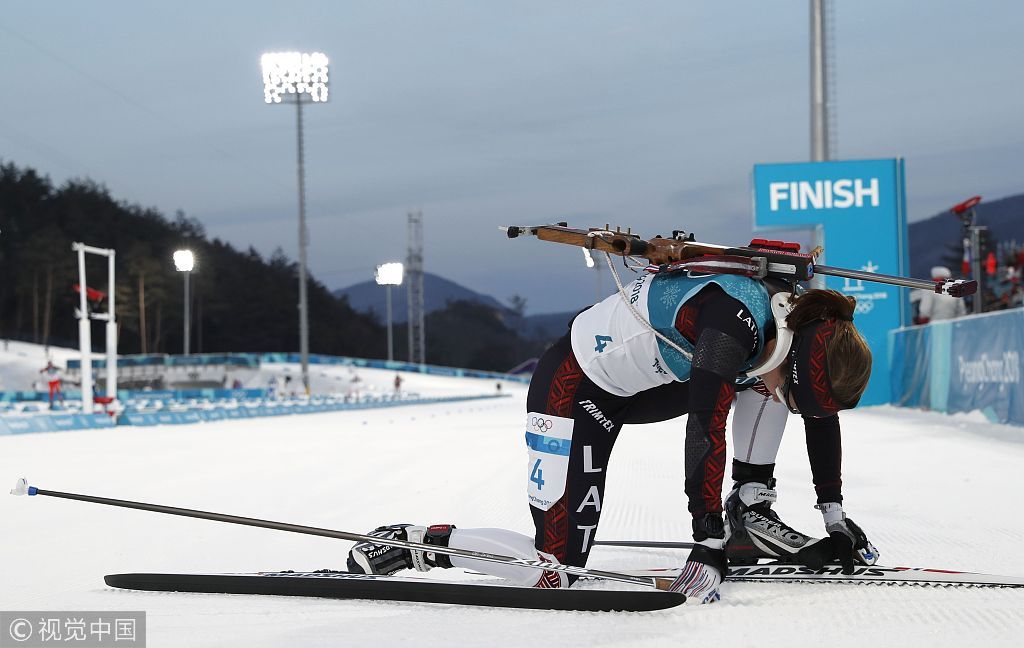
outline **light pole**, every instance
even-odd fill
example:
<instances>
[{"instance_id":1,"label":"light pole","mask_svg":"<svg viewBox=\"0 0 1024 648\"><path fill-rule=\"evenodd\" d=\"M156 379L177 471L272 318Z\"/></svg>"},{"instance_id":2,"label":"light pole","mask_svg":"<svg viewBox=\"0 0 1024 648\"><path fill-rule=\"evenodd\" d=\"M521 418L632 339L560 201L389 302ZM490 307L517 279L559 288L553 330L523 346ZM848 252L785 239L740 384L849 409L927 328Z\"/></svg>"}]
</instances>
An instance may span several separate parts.
<instances>
[{"instance_id":1,"label":"light pole","mask_svg":"<svg viewBox=\"0 0 1024 648\"><path fill-rule=\"evenodd\" d=\"M831 78L834 67L834 58L831 40L834 9L831 0L810 0L810 95L811 103L810 108L811 162L820 162L832 160L836 152L834 145L834 121L833 117L835 89ZM824 227L819 225L812 228L810 248L824 247ZM825 288L824 275L815 274L809 287L821 289ZM826 255L822 252L817 261L822 264L826 263Z\"/></svg>"},{"instance_id":2,"label":"light pole","mask_svg":"<svg viewBox=\"0 0 1024 648\"><path fill-rule=\"evenodd\" d=\"M402 284L404 271L404 267L402 263L398 262L391 262L376 266L375 279L378 285L384 285L386 288L386 311L388 346L388 361L393 361L392 308L392 303L391 294L392 286L398 286Z\"/></svg>"},{"instance_id":3,"label":"light pole","mask_svg":"<svg viewBox=\"0 0 1024 648\"><path fill-rule=\"evenodd\" d=\"M194 267L194 256L191 250L184 249L173 252L173 258L176 270L183 273L184 277L184 311L183 354L187 356L190 352L190 274Z\"/></svg>"},{"instance_id":4,"label":"light pole","mask_svg":"<svg viewBox=\"0 0 1024 648\"><path fill-rule=\"evenodd\" d=\"M308 347L307 257L308 235L305 216L304 143L302 106L304 102L326 102L328 97L328 59L324 53L279 52L264 54L261 59L265 103L273 104L289 101L296 103L297 113L298 202L299 219L298 230L299 252L299 319L301 370L304 388L309 394Z\"/></svg>"}]
</instances>

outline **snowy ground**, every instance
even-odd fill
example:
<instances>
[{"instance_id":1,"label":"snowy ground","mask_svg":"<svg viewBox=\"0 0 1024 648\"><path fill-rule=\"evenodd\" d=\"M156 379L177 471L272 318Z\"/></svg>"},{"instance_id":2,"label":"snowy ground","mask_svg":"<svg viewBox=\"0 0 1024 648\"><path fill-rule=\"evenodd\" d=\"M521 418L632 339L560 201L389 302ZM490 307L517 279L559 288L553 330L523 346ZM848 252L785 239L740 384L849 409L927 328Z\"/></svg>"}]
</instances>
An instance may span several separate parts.
<instances>
[{"instance_id":1,"label":"snowy ground","mask_svg":"<svg viewBox=\"0 0 1024 648\"><path fill-rule=\"evenodd\" d=\"M103 574L134 571L179 572L343 568L349 543L47 498L0 497L0 610L147 610L150 646L502 646L506 645L805 646L1017 646L1024 629L1024 591L830 585L725 583L722 603L641 614L549 612L466 608L420 604L118 591L103 586ZM0 437L0 487L23 475L38 487L169 504L361 532L384 522L455 523L461 526L500 526L531 533L524 489L526 469L522 437L525 387L506 385L508 399L154 428L134 428ZM993 426L971 417L951 417L878 407L843 415L847 512L868 531L888 565L915 565L1024 576L1024 516L1019 515L1016 477L1024 464L1024 429ZM682 496L682 421L624 429L611 462L600 539L686 540L689 528ZM797 528L820 532L800 428L792 426L781 450L779 511ZM678 566L685 552L595 548L590 566L609 568Z\"/></svg>"}]
</instances>

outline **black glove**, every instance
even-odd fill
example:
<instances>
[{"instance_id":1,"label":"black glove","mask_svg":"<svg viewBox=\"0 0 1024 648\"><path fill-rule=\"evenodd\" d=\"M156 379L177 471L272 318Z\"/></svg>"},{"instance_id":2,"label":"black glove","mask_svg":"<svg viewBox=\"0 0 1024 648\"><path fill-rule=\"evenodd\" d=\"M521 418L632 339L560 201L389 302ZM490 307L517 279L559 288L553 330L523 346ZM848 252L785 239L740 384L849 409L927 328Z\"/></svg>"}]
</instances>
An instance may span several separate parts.
<instances>
[{"instance_id":1,"label":"black glove","mask_svg":"<svg viewBox=\"0 0 1024 648\"><path fill-rule=\"evenodd\" d=\"M861 528L844 514L841 503L824 503L816 506L822 513L827 531L833 548L835 558L843 566L842 574L853 574L856 561L865 565L873 565L877 563L879 553Z\"/></svg>"}]
</instances>

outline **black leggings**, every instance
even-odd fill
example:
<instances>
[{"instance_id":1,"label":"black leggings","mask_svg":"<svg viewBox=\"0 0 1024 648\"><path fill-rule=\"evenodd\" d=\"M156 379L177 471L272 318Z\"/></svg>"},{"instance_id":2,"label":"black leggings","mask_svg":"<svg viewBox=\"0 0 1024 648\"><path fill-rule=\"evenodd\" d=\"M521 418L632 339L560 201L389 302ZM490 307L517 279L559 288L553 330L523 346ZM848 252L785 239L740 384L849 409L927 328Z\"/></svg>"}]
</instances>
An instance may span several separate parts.
<instances>
[{"instance_id":1,"label":"black leggings","mask_svg":"<svg viewBox=\"0 0 1024 648\"><path fill-rule=\"evenodd\" d=\"M607 466L614 443L623 424L638 424L664 421L687 414L688 396L687 382L674 382L625 397L613 395L600 388L585 376L572 352L568 335L560 340L541 357L530 384L527 402L527 439L530 450L530 499L535 528L535 546L567 565L585 566L594 540L603 502ZM553 424L571 432L571 444L562 443L544 434ZM555 501L544 498L550 492L556 494L563 483L565 488Z\"/></svg>"}]
</instances>

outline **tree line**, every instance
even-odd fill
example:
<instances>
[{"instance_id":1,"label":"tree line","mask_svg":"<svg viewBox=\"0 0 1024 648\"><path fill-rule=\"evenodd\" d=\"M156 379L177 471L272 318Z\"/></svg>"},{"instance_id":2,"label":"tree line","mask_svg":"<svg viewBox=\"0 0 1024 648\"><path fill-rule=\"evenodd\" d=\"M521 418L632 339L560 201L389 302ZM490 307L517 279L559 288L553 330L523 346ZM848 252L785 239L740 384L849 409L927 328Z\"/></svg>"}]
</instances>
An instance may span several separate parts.
<instances>
[{"instance_id":1,"label":"tree line","mask_svg":"<svg viewBox=\"0 0 1024 648\"><path fill-rule=\"evenodd\" d=\"M15 338L46 345L77 346L77 256L71 249L72 241L116 250L115 291L119 353L180 353L183 347L184 288L182 275L173 268L173 250L188 248L196 254L197 268L191 275L191 351L197 353L295 351L298 347L298 266L278 249L266 259L251 247L243 251L220 239L208 237L201 223L178 211L172 219L155 210L115 200L106 188L90 180L71 180L58 187L38 171L3 162L0 166L0 338ZM478 304L454 303L427 318L427 363L503 371L536 352L542 342L523 340L503 313ZM337 297L310 275L308 290L311 353L373 358L386 357L385 329L377 316L353 311L346 299ZM86 255L89 287L107 292L107 258ZM105 341L98 325L93 334L94 349L100 351Z\"/></svg>"}]
</instances>

